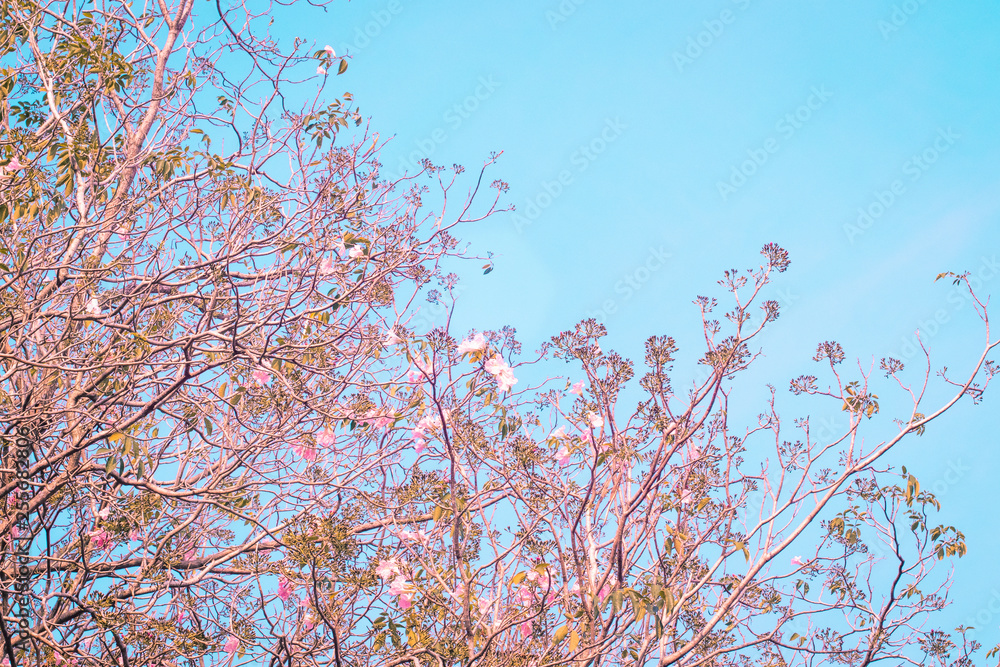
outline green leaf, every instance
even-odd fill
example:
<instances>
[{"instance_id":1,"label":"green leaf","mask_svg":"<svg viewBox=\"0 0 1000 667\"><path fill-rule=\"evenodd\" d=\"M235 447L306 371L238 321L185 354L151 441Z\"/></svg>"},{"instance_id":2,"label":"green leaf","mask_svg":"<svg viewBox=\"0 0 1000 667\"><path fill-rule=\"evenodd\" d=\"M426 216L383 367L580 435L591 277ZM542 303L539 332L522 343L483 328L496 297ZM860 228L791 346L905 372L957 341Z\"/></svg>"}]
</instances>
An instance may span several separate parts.
<instances>
[{"instance_id":1,"label":"green leaf","mask_svg":"<svg viewBox=\"0 0 1000 667\"><path fill-rule=\"evenodd\" d=\"M557 629L554 634L553 640L554 644L558 644L566 637L570 630L570 626L566 624Z\"/></svg>"},{"instance_id":2,"label":"green leaf","mask_svg":"<svg viewBox=\"0 0 1000 667\"><path fill-rule=\"evenodd\" d=\"M212 434L213 426L211 421L206 417L204 420L205 427L206 433L209 436L213 435Z\"/></svg>"},{"instance_id":3,"label":"green leaf","mask_svg":"<svg viewBox=\"0 0 1000 667\"><path fill-rule=\"evenodd\" d=\"M343 74L347 69L348 65L346 59L341 59L341 61L338 70L338 75Z\"/></svg>"},{"instance_id":4,"label":"green leaf","mask_svg":"<svg viewBox=\"0 0 1000 667\"><path fill-rule=\"evenodd\" d=\"M517 585L523 582L526 576L526 572L520 572L515 574L511 581L511 585Z\"/></svg>"},{"instance_id":5,"label":"green leaf","mask_svg":"<svg viewBox=\"0 0 1000 667\"><path fill-rule=\"evenodd\" d=\"M580 637L577 631L573 630L571 634L569 643L568 648L571 653L576 650L580 642Z\"/></svg>"}]
</instances>

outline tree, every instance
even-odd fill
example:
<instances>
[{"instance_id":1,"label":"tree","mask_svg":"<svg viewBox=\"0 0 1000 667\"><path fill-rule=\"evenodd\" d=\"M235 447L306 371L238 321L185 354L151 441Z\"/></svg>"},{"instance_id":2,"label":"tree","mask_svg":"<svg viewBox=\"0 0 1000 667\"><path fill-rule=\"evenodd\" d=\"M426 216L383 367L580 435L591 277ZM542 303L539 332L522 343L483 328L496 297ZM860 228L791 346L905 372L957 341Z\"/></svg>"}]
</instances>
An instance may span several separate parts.
<instances>
[{"instance_id":1,"label":"tree","mask_svg":"<svg viewBox=\"0 0 1000 667\"><path fill-rule=\"evenodd\" d=\"M455 337L449 323L424 331L415 304L423 296L452 310L455 279L443 266L463 254L451 230L494 213L507 184L494 180L492 202L476 204L488 162L453 209L464 171L425 164L422 173L391 184L379 178L379 146L347 94L331 104L309 87L347 69L347 60L297 41L287 51L269 34L268 11L181 1L144 8L108 1L86 8L18 1L3 6L3 130L0 205L3 334L0 383L5 440L3 477L3 652L11 665L416 665L868 663L888 657L933 665L967 659L979 646L921 624L945 603L948 581L931 571L937 560L965 553L962 533L932 522L937 501L908 473L899 485L880 458L903 439L917 435L965 395L978 401L995 371L986 307L969 289L987 329L983 356L955 386L954 400L931 410L918 389L896 435L875 444L859 435L881 418L869 373L845 374L841 346L823 342L815 358L829 366L827 380L805 375L790 383L795 395L834 406L848 420L840 433L817 431L806 416L783 429L774 393L758 423L740 430L728 413L735 379L753 362L752 340L779 315L776 302L758 303L774 273L788 269L788 254L769 243L759 269L727 272L723 284L735 301L726 326L712 319L716 300L698 297L706 339L699 380L678 394L670 384L678 346L668 336L648 339L641 398L632 399L633 363L599 347L604 327L586 320L526 360L511 329ZM571 377L540 378L556 359L573 364ZM885 359L884 374L905 389L903 363ZM769 457L754 445L773 439Z\"/></svg>"}]
</instances>

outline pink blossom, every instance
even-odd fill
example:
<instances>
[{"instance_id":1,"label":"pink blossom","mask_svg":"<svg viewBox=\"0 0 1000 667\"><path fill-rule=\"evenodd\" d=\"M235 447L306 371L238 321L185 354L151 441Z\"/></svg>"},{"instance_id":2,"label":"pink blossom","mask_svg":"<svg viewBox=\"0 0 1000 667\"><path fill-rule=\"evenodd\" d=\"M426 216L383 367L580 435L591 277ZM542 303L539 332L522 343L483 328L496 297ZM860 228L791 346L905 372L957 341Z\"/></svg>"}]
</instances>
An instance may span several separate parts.
<instances>
[{"instance_id":1,"label":"pink blossom","mask_svg":"<svg viewBox=\"0 0 1000 667\"><path fill-rule=\"evenodd\" d=\"M304 444L298 444L291 447L292 452L297 456L307 461L315 461L317 458L317 450Z\"/></svg>"},{"instance_id":2,"label":"pink blossom","mask_svg":"<svg viewBox=\"0 0 1000 667\"><path fill-rule=\"evenodd\" d=\"M332 275L335 271L332 257L326 257L320 262L319 273L322 275Z\"/></svg>"},{"instance_id":3,"label":"pink blossom","mask_svg":"<svg viewBox=\"0 0 1000 667\"><path fill-rule=\"evenodd\" d=\"M583 431L580 436L581 442L586 443L590 442L591 441L591 437L589 431Z\"/></svg>"},{"instance_id":4,"label":"pink blossom","mask_svg":"<svg viewBox=\"0 0 1000 667\"><path fill-rule=\"evenodd\" d=\"M131 529L128 536L130 540L135 541L141 540L141 533L139 527L134 527L136 528Z\"/></svg>"},{"instance_id":5,"label":"pink blossom","mask_svg":"<svg viewBox=\"0 0 1000 667\"><path fill-rule=\"evenodd\" d=\"M581 396L583 395L584 383L583 381L579 381L574 383L569 391L569 393Z\"/></svg>"},{"instance_id":6,"label":"pink blossom","mask_svg":"<svg viewBox=\"0 0 1000 667\"><path fill-rule=\"evenodd\" d=\"M484 350L487 344L483 334L479 333L475 337L465 340L458 345L457 352L460 355L470 352L480 352Z\"/></svg>"},{"instance_id":7,"label":"pink blossom","mask_svg":"<svg viewBox=\"0 0 1000 667\"><path fill-rule=\"evenodd\" d=\"M335 442L335 435L333 431L328 428L318 434L316 440L318 446L327 447L332 446Z\"/></svg>"},{"instance_id":8,"label":"pink blossom","mask_svg":"<svg viewBox=\"0 0 1000 667\"><path fill-rule=\"evenodd\" d=\"M357 244L350 248L349 257L353 258L357 258L365 256L365 251L363 245Z\"/></svg>"},{"instance_id":9,"label":"pink blossom","mask_svg":"<svg viewBox=\"0 0 1000 667\"><path fill-rule=\"evenodd\" d=\"M493 601L488 598L480 598L477 600L477 604L480 614L483 615L487 614L489 610L493 603Z\"/></svg>"},{"instance_id":10,"label":"pink blossom","mask_svg":"<svg viewBox=\"0 0 1000 667\"><path fill-rule=\"evenodd\" d=\"M604 424L604 419L599 414L592 412L588 412L588 419L591 427L595 429L603 428Z\"/></svg>"},{"instance_id":11,"label":"pink blossom","mask_svg":"<svg viewBox=\"0 0 1000 667\"><path fill-rule=\"evenodd\" d=\"M101 316L102 312L98 299L92 298L88 303L86 307L86 312L90 315L96 317Z\"/></svg>"},{"instance_id":12,"label":"pink blossom","mask_svg":"<svg viewBox=\"0 0 1000 667\"><path fill-rule=\"evenodd\" d=\"M16 170L25 169L25 164L21 163L18 157L14 155L4 169Z\"/></svg>"},{"instance_id":13,"label":"pink blossom","mask_svg":"<svg viewBox=\"0 0 1000 667\"><path fill-rule=\"evenodd\" d=\"M240 645L240 642L237 637L236 637L231 634L224 647L225 652L231 654L237 651Z\"/></svg>"},{"instance_id":14,"label":"pink blossom","mask_svg":"<svg viewBox=\"0 0 1000 667\"><path fill-rule=\"evenodd\" d=\"M326 70L322 65L318 66L317 65L316 73L319 75L325 75L327 71Z\"/></svg>"},{"instance_id":15,"label":"pink blossom","mask_svg":"<svg viewBox=\"0 0 1000 667\"><path fill-rule=\"evenodd\" d=\"M395 345L402 343L403 341L396 333L393 329L389 329L385 336L383 340L384 344L388 346Z\"/></svg>"},{"instance_id":16,"label":"pink blossom","mask_svg":"<svg viewBox=\"0 0 1000 667\"><path fill-rule=\"evenodd\" d=\"M395 559L381 560L375 572L384 580L389 580L392 576L400 574L400 566Z\"/></svg>"},{"instance_id":17,"label":"pink blossom","mask_svg":"<svg viewBox=\"0 0 1000 667\"><path fill-rule=\"evenodd\" d=\"M461 582L457 584L455 590L450 595L457 601L463 601L467 592L466 586Z\"/></svg>"},{"instance_id":18,"label":"pink blossom","mask_svg":"<svg viewBox=\"0 0 1000 667\"><path fill-rule=\"evenodd\" d=\"M540 573L533 569L528 572L527 577L528 581L534 582L543 588L549 588L549 578L547 573Z\"/></svg>"},{"instance_id":19,"label":"pink blossom","mask_svg":"<svg viewBox=\"0 0 1000 667\"><path fill-rule=\"evenodd\" d=\"M103 520L107 520L110 515L110 508L107 507L97 512L97 517Z\"/></svg>"},{"instance_id":20,"label":"pink blossom","mask_svg":"<svg viewBox=\"0 0 1000 667\"><path fill-rule=\"evenodd\" d=\"M680 500L681 504L689 504L691 501L690 496L691 498L691 492L685 488L681 493Z\"/></svg>"},{"instance_id":21,"label":"pink blossom","mask_svg":"<svg viewBox=\"0 0 1000 667\"><path fill-rule=\"evenodd\" d=\"M500 374L510 367L500 355L495 355L484 363L484 367L486 371L494 375Z\"/></svg>"},{"instance_id":22,"label":"pink blossom","mask_svg":"<svg viewBox=\"0 0 1000 667\"><path fill-rule=\"evenodd\" d=\"M433 363L417 358L413 360L413 365L407 373L407 380L412 383L417 383L425 381L434 376L433 367Z\"/></svg>"},{"instance_id":23,"label":"pink blossom","mask_svg":"<svg viewBox=\"0 0 1000 667\"><path fill-rule=\"evenodd\" d=\"M414 452L419 455L426 450L426 441L420 439L415 440Z\"/></svg>"},{"instance_id":24,"label":"pink blossom","mask_svg":"<svg viewBox=\"0 0 1000 667\"><path fill-rule=\"evenodd\" d=\"M263 385L267 385L270 380L271 374L267 371L262 369L258 369L253 372L252 377L254 380Z\"/></svg>"},{"instance_id":25,"label":"pink blossom","mask_svg":"<svg viewBox=\"0 0 1000 667\"><path fill-rule=\"evenodd\" d=\"M399 600L401 608L406 609L411 605L414 589L412 584L403 576L399 575L393 581L388 590L389 594L399 596Z\"/></svg>"},{"instance_id":26,"label":"pink blossom","mask_svg":"<svg viewBox=\"0 0 1000 667\"><path fill-rule=\"evenodd\" d=\"M567 437L565 430L565 426L560 426L552 432L549 436L550 439L554 438L557 439L563 439Z\"/></svg>"},{"instance_id":27,"label":"pink blossom","mask_svg":"<svg viewBox=\"0 0 1000 667\"><path fill-rule=\"evenodd\" d=\"M556 452L556 459L559 464L563 466L567 465L570 461L570 452L565 444Z\"/></svg>"},{"instance_id":28,"label":"pink blossom","mask_svg":"<svg viewBox=\"0 0 1000 667\"><path fill-rule=\"evenodd\" d=\"M430 539L423 529L419 529L416 531L411 531L403 529L398 533L400 539L416 542L426 546Z\"/></svg>"},{"instance_id":29,"label":"pink blossom","mask_svg":"<svg viewBox=\"0 0 1000 667\"><path fill-rule=\"evenodd\" d=\"M94 548L100 549L107 545L110 541L110 535L102 528L98 528L89 532L88 535L91 539L91 543Z\"/></svg>"},{"instance_id":30,"label":"pink blossom","mask_svg":"<svg viewBox=\"0 0 1000 667\"><path fill-rule=\"evenodd\" d=\"M279 579L279 583L277 595L283 601L287 601L290 596L291 590L290 582L284 578Z\"/></svg>"},{"instance_id":31,"label":"pink blossom","mask_svg":"<svg viewBox=\"0 0 1000 667\"><path fill-rule=\"evenodd\" d=\"M534 601L535 597L534 593L528 586L523 586L519 588L517 596L519 601L524 604L529 604Z\"/></svg>"},{"instance_id":32,"label":"pink blossom","mask_svg":"<svg viewBox=\"0 0 1000 667\"><path fill-rule=\"evenodd\" d=\"M804 563L801 557L797 556L791 559L791 564L800 567L804 565Z\"/></svg>"},{"instance_id":33,"label":"pink blossom","mask_svg":"<svg viewBox=\"0 0 1000 667\"><path fill-rule=\"evenodd\" d=\"M511 367L498 355L497 354L484 364L485 370L493 375L496 379L501 391L509 391L518 381L514 376Z\"/></svg>"},{"instance_id":34,"label":"pink blossom","mask_svg":"<svg viewBox=\"0 0 1000 667\"><path fill-rule=\"evenodd\" d=\"M324 47L324 51L332 58L336 57L336 54L334 50L329 44Z\"/></svg>"},{"instance_id":35,"label":"pink blossom","mask_svg":"<svg viewBox=\"0 0 1000 667\"><path fill-rule=\"evenodd\" d=\"M532 624L528 621L524 621L526 622L521 623L519 627L520 633L523 638L527 639L531 636L532 632Z\"/></svg>"}]
</instances>

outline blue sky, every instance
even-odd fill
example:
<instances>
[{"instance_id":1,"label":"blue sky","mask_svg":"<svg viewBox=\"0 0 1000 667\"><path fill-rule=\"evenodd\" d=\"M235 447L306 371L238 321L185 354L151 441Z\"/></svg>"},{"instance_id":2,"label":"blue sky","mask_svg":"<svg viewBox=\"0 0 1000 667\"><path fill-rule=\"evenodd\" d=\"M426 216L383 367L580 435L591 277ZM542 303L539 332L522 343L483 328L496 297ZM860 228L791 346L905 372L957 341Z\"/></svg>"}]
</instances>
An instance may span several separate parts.
<instances>
[{"instance_id":1,"label":"blue sky","mask_svg":"<svg viewBox=\"0 0 1000 667\"><path fill-rule=\"evenodd\" d=\"M817 371L811 359L818 341L836 340L866 367L884 355L905 356L904 342L922 325L935 368L965 369L983 340L981 323L947 281L932 282L941 271L973 271L985 297L1000 285L1000 190L998 180L1000 85L1000 12L993 2L944 3L937 0L855 3L722 0L677 6L673 3L585 0L483 2L375 0L334 4L321 21L311 10L288 32L352 56L349 71L329 82L330 97L349 89L382 138L393 137L383 156L387 174L394 174L414 155L474 169L494 150L504 154L489 176L510 182L509 199L519 210L459 231L475 253L495 252L496 270L484 277L474 264L464 267L457 331L515 325L527 351L587 316L602 316L609 328L609 346L640 360L642 343L651 334L674 335L690 371L699 352L696 294L718 295L722 270L757 266L763 244L774 241L789 251L793 263L768 296L782 303L783 315L762 341L765 354L749 385L773 382L784 397L789 378ZM993 555L1000 546L991 496L998 463L996 395L977 407L966 404L895 453L945 504L941 519L965 530L971 551L957 567L953 606L941 626L952 627L979 614L977 638L989 647L1000 640L1000 582ZM872 438L892 433L891 390L883 381L886 403Z\"/></svg>"}]
</instances>

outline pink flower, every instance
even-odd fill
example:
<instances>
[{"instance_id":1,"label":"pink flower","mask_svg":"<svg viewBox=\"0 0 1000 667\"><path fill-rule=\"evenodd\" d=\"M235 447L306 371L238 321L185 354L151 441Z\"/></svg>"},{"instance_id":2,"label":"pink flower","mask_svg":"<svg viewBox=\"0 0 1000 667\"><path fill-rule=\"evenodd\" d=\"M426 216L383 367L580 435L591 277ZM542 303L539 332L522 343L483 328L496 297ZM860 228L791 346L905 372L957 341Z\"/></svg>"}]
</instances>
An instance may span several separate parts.
<instances>
[{"instance_id":1,"label":"pink flower","mask_svg":"<svg viewBox=\"0 0 1000 667\"><path fill-rule=\"evenodd\" d=\"M493 603L493 601L488 598L480 598L477 600L477 604L480 614L483 615L487 614L489 610Z\"/></svg>"},{"instance_id":2,"label":"pink flower","mask_svg":"<svg viewBox=\"0 0 1000 667\"><path fill-rule=\"evenodd\" d=\"M433 363L428 362L416 357L413 361L413 365L407 373L407 378L410 383L417 383L426 381L434 376L433 367Z\"/></svg>"},{"instance_id":3,"label":"pink flower","mask_svg":"<svg viewBox=\"0 0 1000 667\"><path fill-rule=\"evenodd\" d=\"M539 573L534 569L527 572L527 580L536 583L543 588L549 588L549 578L547 573Z\"/></svg>"},{"instance_id":4,"label":"pink flower","mask_svg":"<svg viewBox=\"0 0 1000 667\"><path fill-rule=\"evenodd\" d=\"M91 539L92 546L96 549L101 549L109 543L110 537L108 533L102 528L98 528L89 532L88 535Z\"/></svg>"},{"instance_id":5,"label":"pink flower","mask_svg":"<svg viewBox=\"0 0 1000 667\"><path fill-rule=\"evenodd\" d=\"M681 492L680 499L681 504L689 504L691 501L690 496L691 498L691 492L686 489Z\"/></svg>"},{"instance_id":6,"label":"pink flower","mask_svg":"<svg viewBox=\"0 0 1000 667\"><path fill-rule=\"evenodd\" d=\"M804 563L801 557L797 556L791 559L791 564L800 567L804 565Z\"/></svg>"},{"instance_id":7,"label":"pink flower","mask_svg":"<svg viewBox=\"0 0 1000 667\"><path fill-rule=\"evenodd\" d=\"M534 592L530 588L526 586L522 586L519 590L517 596L519 601L523 604L529 604L534 601L535 597Z\"/></svg>"},{"instance_id":8,"label":"pink flower","mask_svg":"<svg viewBox=\"0 0 1000 667\"><path fill-rule=\"evenodd\" d=\"M325 75L327 71L326 70L322 65L318 66L317 65L316 73L319 75Z\"/></svg>"},{"instance_id":9,"label":"pink flower","mask_svg":"<svg viewBox=\"0 0 1000 667\"><path fill-rule=\"evenodd\" d=\"M324 47L324 51L332 58L336 57L336 54L334 50L329 44Z\"/></svg>"},{"instance_id":10,"label":"pink flower","mask_svg":"<svg viewBox=\"0 0 1000 667\"><path fill-rule=\"evenodd\" d=\"M290 583L286 578L279 579L279 583L277 595L283 601L287 601L289 597L291 592L291 588Z\"/></svg>"},{"instance_id":11,"label":"pink flower","mask_svg":"<svg viewBox=\"0 0 1000 667\"><path fill-rule=\"evenodd\" d=\"M334 273L335 271L333 263L333 259L330 257L326 257L321 261L319 269L319 273L322 275L329 275Z\"/></svg>"},{"instance_id":12,"label":"pink flower","mask_svg":"<svg viewBox=\"0 0 1000 667\"><path fill-rule=\"evenodd\" d=\"M413 585L402 575L397 576L389 586L389 595L411 596L413 593Z\"/></svg>"},{"instance_id":13,"label":"pink flower","mask_svg":"<svg viewBox=\"0 0 1000 667\"><path fill-rule=\"evenodd\" d=\"M400 567L394 558L389 560L381 560L375 572L384 580L388 580L394 575L400 574Z\"/></svg>"},{"instance_id":14,"label":"pink flower","mask_svg":"<svg viewBox=\"0 0 1000 667\"><path fill-rule=\"evenodd\" d=\"M587 443L591 441L591 437L589 431L584 431L583 433L582 431L580 438L582 443Z\"/></svg>"},{"instance_id":15,"label":"pink flower","mask_svg":"<svg viewBox=\"0 0 1000 667\"><path fill-rule=\"evenodd\" d=\"M565 430L565 426L560 426L552 432L549 436L550 439L554 438L557 439L562 439L567 437Z\"/></svg>"},{"instance_id":16,"label":"pink flower","mask_svg":"<svg viewBox=\"0 0 1000 667\"><path fill-rule=\"evenodd\" d=\"M580 582L573 582L568 589L568 594L575 594L579 593L581 589L579 583Z\"/></svg>"},{"instance_id":17,"label":"pink flower","mask_svg":"<svg viewBox=\"0 0 1000 667\"><path fill-rule=\"evenodd\" d=\"M15 155L3 169L16 170L25 169L25 164L21 163L18 157Z\"/></svg>"},{"instance_id":18,"label":"pink flower","mask_svg":"<svg viewBox=\"0 0 1000 667\"><path fill-rule=\"evenodd\" d=\"M292 452L297 456L307 461L315 461L317 458L317 450L304 444L298 444L291 447Z\"/></svg>"},{"instance_id":19,"label":"pink flower","mask_svg":"<svg viewBox=\"0 0 1000 667\"><path fill-rule=\"evenodd\" d=\"M237 637L236 637L231 634L224 647L225 652L232 654L232 653L236 652L240 645L240 642Z\"/></svg>"},{"instance_id":20,"label":"pink flower","mask_svg":"<svg viewBox=\"0 0 1000 667\"><path fill-rule=\"evenodd\" d=\"M365 251L363 245L357 244L352 247L349 252L349 257L353 258L357 258L365 256Z\"/></svg>"},{"instance_id":21,"label":"pink flower","mask_svg":"<svg viewBox=\"0 0 1000 667\"><path fill-rule=\"evenodd\" d=\"M574 383L569 391L569 393L581 396L583 395L584 381L579 381Z\"/></svg>"},{"instance_id":22,"label":"pink flower","mask_svg":"<svg viewBox=\"0 0 1000 667\"><path fill-rule=\"evenodd\" d=\"M398 535L399 535L400 539L416 542L426 546L430 539L423 529L418 529L417 531L401 530Z\"/></svg>"},{"instance_id":23,"label":"pink flower","mask_svg":"<svg viewBox=\"0 0 1000 667\"><path fill-rule=\"evenodd\" d=\"M524 639L528 639L532 633L532 625L528 620L520 624L519 629L521 635Z\"/></svg>"},{"instance_id":24,"label":"pink flower","mask_svg":"<svg viewBox=\"0 0 1000 667\"><path fill-rule=\"evenodd\" d=\"M494 375L497 375L509 369L509 366L503 358L499 355L495 355L484 363L484 367L486 371Z\"/></svg>"},{"instance_id":25,"label":"pink flower","mask_svg":"<svg viewBox=\"0 0 1000 667\"><path fill-rule=\"evenodd\" d=\"M392 328L386 334L383 340L384 344L388 346L395 345L402 343L403 341L395 332Z\"/></svg>"},{"instance_id":26,"label":"pink flower","mask_svg":"<svg viewBox=\"0 0 1000 667\"><path fill-rule=\"evenodd\" d=\"M588 412L588 419L591 427L595 429L603 428L604 424L604 419L600 415L593 412Z\"/></svg>"},{"instance_id":27,"label":"pink flower","mask_svg":"<svg viewBox=\"0 0 1000 667\"><path fill-rule=\"evenodd\" d=\"M328 428L318 434L316 440L318 446L328 447L333 445L335 442L335 434Z\"/></svg>"},{"instance_id":28,"label":"pink flower","mask_svg":"<svg viewBox=\"0 0 1000 667\"><path fill-rule=\"evenodd\" d=\"M473 338L465 340L458 345L457 352L460 355L470 352L480 352L484 350L487 344L483 334L479 333Z\"/></svg>"},{"instance_id":29,"label":"pink flower","mask_svg":"<svg viewBox=\"0 0 1000 667\"><path fill-rule=\"evenodd\" d=\"M252 377L255 381L263 385L267 385L270 380L271 374L267 371L262 369L258 369L253 372Z\"/></svg>"},{"instance_id":30,"label":"pink flower","mask_svg":"<svg viewBox=\"0 0 1000 667\"><path fill-rule=\"evenodd\" d=\"M467 590L464 584L460 582L456 587L454 591L450 594L456 601L460 601L464 600Z\"/></svg>"},{"instance_id":31,"label":"pink flower","mask_svg":"<svg viewBox=\"0 0 1000 667\"><path fill-rule=\"evenodd\" d=\"M404 593L399 596L399 600L400 608L404 610L409 609L412 605L412 594L408 593Z\"/></svg>"},{"instance_id":32,"label":"pink flower","mask_svg":"<svg viewBox=\"0 0 1000 667\"><path fill-rule=\"evenodd\" d=\"M497 375L496 377L500 391L505 392L511 390L512 386L518 382L511 369L507 368L503 373Z\"/></svg>"},{"instance_id":33,"label":"pink flower","mask_svg":"<svg viewBox=\"0 0 1000 667\"><path fill-rule=\"evenodd\" d=\"M415 440L414 452L419 455L426 450L426 443L423 439Z\"/></svg>"},{"instance_id":34,"label":"pink flower","mask_svg":"<svg viewBox=\"0 0 1000 667\"><path fill-rule=\"evenodd\" d=\"M131 529L129 533L129 540L136 541L141 540L141 533L139 527L134 527L136 528Z\"/></svg>"},{"instance_id":35,"label":"pink flower","mask_svg":"<svg viewBox=\"0 0 1000 667\"><path fill-rule=\"evenodd\" d=\"M567 465L570 461L570 453L566 445L563 445L556 454L556 459L559 464L563 466Z\"/></svg>"},{"instance_id":36,"label":"pink flower","mask_svg":"<svg viewBox=\"0 0 1000 667\"><path fill-rule=\"evenodd\" d=\"M485 370L493 375L497 381L501 391L509 391L518 381L514 376L511 367L498 355L497 354L484 364Z\"/></svg>"},{"instance_id":37,"label":"pink flower","mask_svg":"<svg viewBox=\"0 0 1000 667\"><path fill-rule=\"evenodd\" d=\"M92 298L88 303L86 307L86 312L90 315L96 317L101 316L102 312L98 299Z\"/></svg>"}]
</instances>

